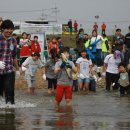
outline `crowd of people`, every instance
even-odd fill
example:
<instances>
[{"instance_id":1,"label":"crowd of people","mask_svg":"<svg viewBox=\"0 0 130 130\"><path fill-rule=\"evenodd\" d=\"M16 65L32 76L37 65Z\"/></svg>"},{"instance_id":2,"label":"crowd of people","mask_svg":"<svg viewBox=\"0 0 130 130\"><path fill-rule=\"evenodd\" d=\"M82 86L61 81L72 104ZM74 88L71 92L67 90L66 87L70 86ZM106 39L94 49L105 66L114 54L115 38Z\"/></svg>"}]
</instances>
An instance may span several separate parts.
<instances>
[{"instance_id":1,"label":"crowd of people","mask_svg":"<svg viewBox=\"0 0 130 130\"><path fill-rule=\"evenodd\" d=\"M129 33L124 36L121 33L121 29L117 29L114 36L110 38L106 35L104 29L101 35L97 34L97 29L92 30L92 37L88 34L84 33L84 29L82 28L78 30L76 38L76 48L70 48L65 46L62 41L62 37L54 37L50 40L49 38L46 39L46 43L44 47L44 56L47 61L43 63L41 60L41 50L40 45L38 41L38 36L34 36L32 41L30 34L23 32L21 38L18 37L17 34L13 34L14 26L11 20L4 20L1 25L0 46L0 94L2 97L5 93L5 99L6 103L14 104L14 91L15 77L17 80L20 76L20 66L25 73L25 80L26 78L28 88L27 91L30 94L34 94L35 90L36 82L36 72L38 68L42 68L43 75L43 79L48 81L48 94L50 95L55 92L55 101L58 106L65 94L66 104L69 105L71 104L72 96L72 92L76 90L80 94L84 93L88 95L90 90L96 92L96 82L101 81L103 76L105 77L106 85L106 91L115 90L120 90L120 95L123 96L128 93L130 93L130 26L129 29Z\"/></svg>"}]
</instances>

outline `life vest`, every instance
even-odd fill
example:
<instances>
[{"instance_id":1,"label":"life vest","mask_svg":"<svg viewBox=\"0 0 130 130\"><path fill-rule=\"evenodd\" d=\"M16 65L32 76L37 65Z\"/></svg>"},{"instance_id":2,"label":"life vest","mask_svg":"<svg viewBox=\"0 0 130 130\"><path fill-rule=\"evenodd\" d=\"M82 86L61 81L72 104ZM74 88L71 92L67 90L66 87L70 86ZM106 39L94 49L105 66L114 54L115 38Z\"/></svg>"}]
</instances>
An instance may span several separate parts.
<instances>
[{"instance_id":1,"label":"life vest","mask_svg":"<svg viewBox=\"0 0 130 130\"><path fill-rule=\"evenodd\" d=\"M90 40L88 39L85 44L85 48L88 48L90 44Z\"/></svg>"},{"instance_id":2,"label":"life vest","mask_svg":"<svg viewBox=\"0 0 130 130\"><path fill-rule=\"evenodd\" d=\"M107 41L108 43L108 39L106 38L104 38L102 44L102 52L108 52L108 50L107 46L105 42Z\"/></svg>"}]
</instances>

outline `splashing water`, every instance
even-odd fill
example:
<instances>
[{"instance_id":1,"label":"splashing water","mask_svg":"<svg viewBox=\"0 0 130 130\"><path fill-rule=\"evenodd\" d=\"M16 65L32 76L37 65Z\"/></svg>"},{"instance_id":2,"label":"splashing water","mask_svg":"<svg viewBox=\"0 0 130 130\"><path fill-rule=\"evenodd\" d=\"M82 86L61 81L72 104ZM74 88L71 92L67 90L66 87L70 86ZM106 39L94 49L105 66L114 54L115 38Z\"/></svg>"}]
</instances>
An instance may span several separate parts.
<instances>
[{"instance_id":1,"label":"splashing water","mask_svg":"<svg viewBox=\"0 0 130 130\"><path fill-rule=\"evenodd\" d=\"M36 107L37 105L38 104L34 104L29 102L18 100L15 101L15 105L14 103L13 105L9 103L7 104L6 104L4 99L2 99L4 98L0 99L0 109L7 108L28 108L26 107L30 108L28 107L32 108L30 107Z\"/></svg>"}]
</instances>

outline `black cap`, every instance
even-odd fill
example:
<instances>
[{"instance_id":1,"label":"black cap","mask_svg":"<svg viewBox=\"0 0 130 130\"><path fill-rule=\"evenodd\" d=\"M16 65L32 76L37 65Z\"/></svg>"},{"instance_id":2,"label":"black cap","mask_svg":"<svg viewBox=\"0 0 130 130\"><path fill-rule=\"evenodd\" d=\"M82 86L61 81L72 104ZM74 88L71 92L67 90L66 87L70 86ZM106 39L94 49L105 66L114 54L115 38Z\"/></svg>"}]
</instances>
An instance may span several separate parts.
<instances>
[{"instance_id":1,"label":"black cap","mask_svg":"<svg viewBox=\"0 0 130 130\"><path fill-rule=\"evenodd\" d=\"M4 20L1 25L1 30L4 29L10 29L10 28L14 29L14 25L12 21L8 19L6 20Z\"/></svg>"}]
</instances>

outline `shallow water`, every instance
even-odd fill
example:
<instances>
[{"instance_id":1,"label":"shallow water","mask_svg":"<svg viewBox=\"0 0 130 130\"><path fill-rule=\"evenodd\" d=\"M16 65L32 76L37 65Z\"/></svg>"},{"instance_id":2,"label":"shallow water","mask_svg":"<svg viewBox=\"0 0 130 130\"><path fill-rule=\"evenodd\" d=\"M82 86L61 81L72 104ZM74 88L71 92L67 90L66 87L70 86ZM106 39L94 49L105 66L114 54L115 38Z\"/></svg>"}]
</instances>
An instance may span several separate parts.
<instances>
[{"instance_id":1,"label":"shallow water","mask_svg":"<svg viewBox=\"0 0 130 130\"><path fill-rule=\"evenodd\" d=\"M57 108L55 107L54 102L54 96L49 96L44 92L41 90L37 90L36 96L32 96L28 95L22 91L18 91L17 89L16 96L16 102L15 106L12 107L8 105L4 105L4 101L0 101L0 130L130 130L130 97L124 97L120 98L118 92L113 92L107 93L103 90L98 90L98 92L94 93L90 93L88 96L75 94L73 96L73 102L71 107L66 107L65 105L65 101L62 102L61 107Z\"/></svg>"}]
</instances>

